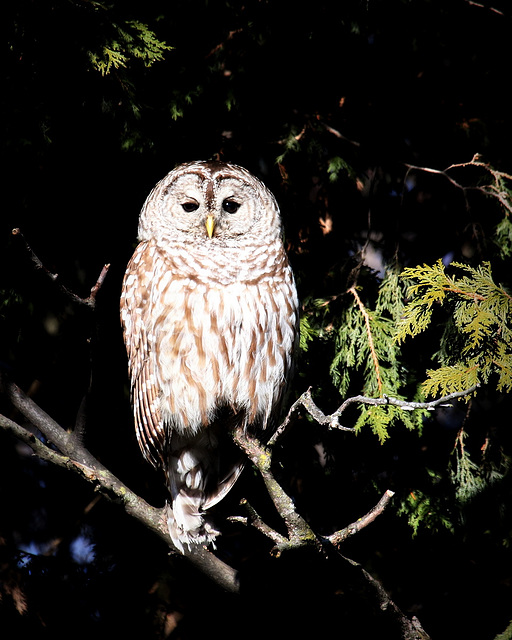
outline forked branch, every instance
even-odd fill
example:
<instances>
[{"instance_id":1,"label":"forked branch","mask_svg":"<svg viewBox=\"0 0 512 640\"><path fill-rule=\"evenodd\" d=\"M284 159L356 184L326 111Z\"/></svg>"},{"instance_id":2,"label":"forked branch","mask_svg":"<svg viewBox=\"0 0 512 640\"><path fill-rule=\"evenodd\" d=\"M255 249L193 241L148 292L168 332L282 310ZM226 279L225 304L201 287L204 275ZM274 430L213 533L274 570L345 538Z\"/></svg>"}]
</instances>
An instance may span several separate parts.
<instances>
[{"instance_id":1,"label":"forked branch","mask_svg":"<svg viewBox=\"0 0 512 640\"><path fill-rule=\"evenodd\" d=\"M420 409L432 410L440 406L449 406L452 401L471 394L477 390L479 385L474 385L466 390L450 394L428 402L420 402L401 400L385 395L379 398L375 398L359 395L348 398L331 414L325 415L314 401L311 394L311 387L294 402L284 420L268 442L268 446L273 446L283 434L290 424L293 416L302 406L316 422L329 428L352 432L355 428L342 426L339 421L340 416L353 404L362 404L378 406L392 405L400 407L403 411L412 411Z\"/></svg>"},{"instance_id":2,"label":"forked branch","mask_svg":"<svg viewBox=\"0 0 512 640\"><path fill-rule=\"evenodd\" d=\"M155 508L134 493L97 460L82 444L81 439L63 429L20 389L3 374L0 378L0 390L11 402L14 407L44 435L43 439L5 416L0 415L0 426L30 446L36 455L47 461L78 474L110 500L121 505L129 515L135 518L156 533L173 551L174 547L167 528L164 509ZM290 549L305 546L315 549L320 553L329 554L329 549L338 551L342 542L370 524L382 513L391 500L393 493L387 490L375 507L355 522L327 537L318 536L296 510L293 502L276 480L272 472L272 449L239 430L234 435L235 440L260 472L276 509L287 526L288 537L282 536L264 523L249 505L250 523L275 541L274 556ZM236 572L206 549L201 547L185 554L194 565L227 591L237 593L239 589ZM355 562L340 555L347 562L358 569L358 574L370 590L374 591L398 620L403 631L402 637L407 640L428 638L417 620L410 621L391 600L380 583ZM332 426L333 418L324 414L313 402L309 389L293 407L303 406L320 419L320 423ZM290 413L280 429L281 434L289 420Z\"/></svg>"}]
</instances>

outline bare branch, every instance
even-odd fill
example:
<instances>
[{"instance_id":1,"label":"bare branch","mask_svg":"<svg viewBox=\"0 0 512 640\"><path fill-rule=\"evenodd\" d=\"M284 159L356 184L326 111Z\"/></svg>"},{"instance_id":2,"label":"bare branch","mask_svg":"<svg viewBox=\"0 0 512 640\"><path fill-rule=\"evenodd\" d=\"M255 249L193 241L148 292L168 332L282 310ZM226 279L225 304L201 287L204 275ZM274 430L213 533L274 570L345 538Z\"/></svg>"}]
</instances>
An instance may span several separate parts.
<instances>
[{"instance_id":1,"label":"bare branch","mask_svg":"<svg viewBox=\"0 0 512 640\"><path fill-rule=\"evenodd\" d=\"M85 450L71 432L70 434L56 422L15 384L4 373L0 373L0 391L6 395L16 409L42 433L48 441L55 445L64 455L73 459L82 464L90 464L92 457L86 449Z\"/></svg>"},{"instance_id":2,"label":"bare branch","mask_svg":"<svg viewBox=\"0 0 512 640\"><path fill-rule=\"evenodd\" d=\"M480 8L485 9L489 11L497 14L501 16L505 15L502 11L496 8L488 6L484 4L477 2L473 0L465 0L470 6L474 6Z\"/></svg>"},{"instance_id":3,"label":"bare branch","mask_svg":"<svg viewBox=\"0 0 512 640\"><path fill-rule=\"evenodd\" d=\"M385 510L394 494L392 490L387 490L376 505L364 516L360 518L355 522L340 530L332 534L326 538L327 540L337 547L348 538L355 534L373 522Z\"/></svg>"},{"instance_id":4,"label":"bare branch","mask_svg":"<svg viewBox=\"0 0 512 640\"><path fill-rule=\"evenodd\" d=\"M112 501L122 505L126 512L158 535L171 550L175 549L169 534L166 519L166 508L154 508L133 492L92 456L75 435L67 432L5 376L0 375L0 388L22 414L56 447L57 451L23 427L6 417L0 415L0 427L6 429L30 446L39 457L68 470L72 470L94 486L96 490ZM318 537L305 520L296 510L293 502L276 480L272 472L272 450L239 429L234 434L234 440L258 469L276 509L287 527L288 537L283 536L264 523L251 506L246 502L250 523L276 543L273 552L277 557L284 551L306 546L315 548L318 553L325 553L324 545L327 541L337 549L342 542L370 524L382 513L391 500L394 492L386 491L377 505L360 519L326 538ZM319 423L336 426L338 416L353 402L376 404L395 404L409 409L433 407L471 392L474 388L461 393L456 393L428 403L411 403L390 398L366 398L360 395L346 400L334 414L327 416L313 402L309 388L292 406L286 419L280 427L281 432L299 406L303 406ZM200 570L228 592L239 593L237 573L205 548L200 547L185 553L186 557ZM411 639L428 638L418 621L407 619L391 600L381 584L356 563L348 558L343 559L358 569L360 576L378 595L379 602L391 610L402 626L403 638Z\"/></svg>"},{"instance_id":5,"label":"bare branch","mask_svg":"<svg viewBox=\"0 0 512 640\"><path fill-rule=\"evenodd\" d=\"M322 124L326 131L327 131L339 139L340 139L356 147L360 147L360 143L356 141L352 140L349 139L336 129L325 123L322 123Z\"/></svg>"},{"instance_id":6,"label":"bare branch","mask_svg":"<svg viewBox=\"0 0 512 640\"><path fill-rule=\"evenodd\" d=\"M108 271L110 267L110 263L104 265L97 280L95 284L91 289L89 297L84 300L84 304L88 304L90 306L94 306L95 299L97 294L101 287L107 275Z\"/></svg>"},{"instance_id":7,"label":"bare branch","mask_svg":"<svg viewBox=\"0 0 512 640\"><path fill-rule=\"evenodd\" d=\"M460 392L456 392L435 400L424 402L416 402L397 399L386 395L379 398L374 398L358 395L346 399L334 413L325 415L312 399L311 392L311 387L294 402L284 420L267 443L268 448L273 447L278 440L282 436L289 424L294 413L298 411L302 405L318 424L345 431L355 432L355 428L342 426L339 422L339 418L350 405L358 403L378 406L383 405L392 405L397 406L407 411L422 409L432 410L439 406L445 406L453 400L466 396L476 391L479 385L475 385L470 388Z\"/></svg>"},{"instance_id":8,"label":"bare branch","mask_svg":"<svg viewBox=\"0 0 512 640\"><path fill-rule=\"evenodd\" d=\"M331 420L331 426L337 427L336 423L339 416L352 404L359 403L378 406L379 405L392 405L400 407L404 410L411 411L419 409L423 409L432 410L437 407L446 405L453 400L466 396L476 391L479 385L477 384L466 390L452 393L446 396L427 402L417 402L401 400L391 397L385 395L381 398L371 398L360 395L349 398L343 402L341 406L330 416Z\"/></svg>"},{"instance_id":9,"label":"bare branch","mask_svg":"<svg viewBox=\"0 0 512 640\"><path fill-rule=\"evenodd\" d=\"M244 524L250 524L278 545L283 548L288 542L286 538L267 525L261 518L249 502L245 498L240 502L245 508L248 513L248 518L243 518ZM230 518L231 521L241 521L241 518Z\"/></svg>"},{"instance_id":10,"label":"bare branch","mask_svg":"<svg viewBox=\"0 0 512 640\"><path fill-rule=\"evenodd\" d=\"M96 302L96 296L102 285L108 272L110 264L105 264L102 269L95 284L91 289L90 295L86 298L82 298L70 290L59 281L59 275L55 274L48 270L33 250L18 227L12 230L12 235L19 236L23 241L26 249L32 261L37 269L42 271L52 282L56 283L60 291L68 298L75 303L89 307L94 309Z\"/></svg>"},{"instance_id":11,"label":"bare branch","mask_svg":"<svg viewBox=\"0 0 512 640\"><path fill-rule=\"evenodd\" d=\"M512 204L508 193L502 188L505 180L509 181L512 180L512 176L508 174L492 168L489 164L481 161L479 154L475 154L471 161L462 163L453 164L443 170L441 170L409 164L404 164L407 168L406 178L411 171L420 171L425 173L429 173L441 176L447 180L455 187L463 192L465 199L468 191L477 191L496 198L509 214L512 213ZM494 180L494 184L488 184L467 186L462 184L453 178L448 172L454 169L467 167L470 166L477 167L484 170L492 176Z\"/></svg>"},{"instance_id":12,"label":"bare branch","mask_svg":"<svg viewBox=\"0 0 512 640\"><path fill-rule=\"evenodd\" d=\"M263 478L270 496L278 512L284 520L288 530L289 539L285 538L266 525L250 505L245 500L244 504L249 512L251 524L267 536L276 542L278 550L300 546L313 542L317 545L319 539L302 517L296 512L293 502L276 481L271 471L272 453L270 449L266 448L257 440L244 433L243 429L238 429L234 435L235 441L244 451L258 469ZM345 540L370 524L384 511L393 496L394 492L387 490L378 503L365 515L353 523L329 536L324 539L337 547ZM309 394L309 390L303 395Z\"/></svg>"},{"instance_id":13,"label":"bare branch","mask_svg":"<svg viewBox=\"0 0 512 640\"><path fill-rule=\"evenodd\" d=\"M70 458L61 454L50 448L37 438L33 433L7 417L0 413L0 427L13 434L15 437L31 447L35 454L42 459L55 464L67 469Z\"/></svg>"},{"instance_id":14,"label":"bare branch","mask_svg":"<svg viewBox=\"0 0 512 640\"><path fill-rule=\"evenodd\" d=\"M312 399L310 387L295 401L289 410L287 415L281 424L276 430L273 435L269 440L267 444L269 448L273 447L282 436L289 424L293 415L303 406L316 422L320 424L326 424L342 430L354 432L354 428L345 427L341 426L331 415L325 415Z\"/></svg>"}]
</instances>

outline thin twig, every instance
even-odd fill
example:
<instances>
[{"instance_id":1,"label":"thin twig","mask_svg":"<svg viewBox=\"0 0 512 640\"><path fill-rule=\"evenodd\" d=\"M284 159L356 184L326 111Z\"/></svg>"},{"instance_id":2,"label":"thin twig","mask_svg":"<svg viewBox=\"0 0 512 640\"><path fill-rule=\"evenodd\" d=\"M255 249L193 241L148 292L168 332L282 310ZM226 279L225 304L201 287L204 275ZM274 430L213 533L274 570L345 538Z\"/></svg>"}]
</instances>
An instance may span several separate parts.
<instances>
[{"instance_id":1,"label":"thin twig","mask_svg":"<svg viewBox=\"0 0 512 640\"><path fill-rule=\"evenodd\" d=\"M14 228L11 235L19 236L23 241L26 249L32 261L37 269L42 271L51 281L55 283L61 292L72 301L78 304L93 308L95 307L97 294L101 287L109 270L110 264L105 264L102 269L95 284L91 289L90 294L87 298L82 298L69 289L59 281L59 275L54 273L47 269L27 241L19 228Z\"/></svg>"},{"instance_id":2,"label":"thin twig","mask_svg":"<svg viewBox=\"0 0 512 640\"><path fill-rule=\"evenodd\" d=\"M353 295L364 319L368 338L368 342L376 376L379 395L382 395L382 382L380 372L380 367L373 339L373 336L370 323L370 317L357 292L355 286L352 286L348 291Z\"/></svg>"},{"instance_id":3,"label":"thin twig","mask_svg":"<svg viewBox=\"0 0 512 640\"><path fill-rule=\"evenodd\" d=\"M456 392L428 402L417 402L397 399L384 394L381 398L375 398L359 395L351 397L345 400L336 411L328 415L324 414L314 401L311 395L311 387L294 402L285 418L266 445L271 449L282 436L289 424L294 413L298 411L301 406L305 408L314 420L319 424L343 431L355 432L354 427L345 427L339 423L339 418L350 405L357 403L377 406L388 405L395 405L407 411L423 409L432 410L439 406L445 406L453 400L466 396L474 392L480 386L476 384L467 390Z\"/></svg>"},{"instance_id":4,"label":"thin twig","mask_svg":"<svg viewBox=\"0 0 512 640\"><path fill-rule=\"evenodd\" d=\"M420 409L424 409L431 410L439 406L445 405L451 401L468 395L474 392L480 386L477 384L466 390L452 393L432 401L424 402L417 402L401 400L391 397L385 395L381 398L371 398L359 395L349 398L343 402L341 406L330 416L331 420L332 426L336 426L336 420L351 404L358 403L373 405L393 405L409 411Z\"/></svg>"},{"instance_id":5,"label":"thin twig","mask_svg":"<svg viewBox=\"0 0 512 640\"><path fill-rule=\"evenodd\" d=\"M405 164L407 171L404 183L410 171L420 171L426 173L430 173L444 177L447 180L454 186L462 191L466 200L466 206L468 206L466 195L466 191L477 191L496 198L505 209L508 214L512 213L512 205L508 193L501 188L503 180L512 180L512 175L494 169L488 164L480 161L480 154L475 154L471 161L462 163L453 164L443 170L434 169L429 167L423 167L409 164ZM485 185L466 186L460 183L448 174L449 170L464 168L470 166L481 168L491 174L495 181L495 185Z\"/></svg>"},{"instance_id":6,"label":"thin twig","mask_svg":"<svg viewBox=\"0 0 512 640\"><path fill-rule=\"evenodd\" d=\"M497 14L501 16L502 16L506 15L502 11L493 7L477 2L473 0L464 0L471 6L473 6L484 9Z\"/></svg>"},{"instance_id":7,"label":"thin twig","mask_svg":"<svg viewBox=\"0 0 512 640\"><path fill-rule=\"evenodd\" d=\"M110 267L110 262L104 265L96 282L92 288L89 297L85 299L84 303L91 305L91 303L95 301L98 292L103 284L107 274Z\"/></svg>"},{"instance_id":8,"label":"thin twig","mask_svg":"<svg viewBox=\"0 0 512 640\"><path fill-rule=\"evenodd\" d=\"M374 521L378 516L382 514L385 509L394 495L394 492L390 490L386 490L386 491L378 502L368 513L346 527L324 538L337 547L348 538L354 535Z\"/></svg>"},{"instance_id":9,"label":"thin twig","mask_svg":"<svg viewBox=\"0 0 512 640\"><path fill-rule=\"evenodd\" d=\"M294 413L298 411L302 405L317 423L330 425L342 430L354 432L354 428L344 427L337 422L337 420L330 415L325 415L315 403L311 395L311 387L296 400L290 408L286 417L269 440L267 444L269 448L273 447L282 436L289 424Z\"/></svg>"},{"instance_id":10,"label":"thin twig","mask_svg":"<svg viewBox=\"0 0 512 640\"><path fill-rule=\"evenodd\" d=\"M240 503L248 513L248 523L274 542L277 546L283 547L288 543L287 539L265 523L253 507L246 499L242 499Z\"/></svg>"},{"instance_id":11,"label":"thin twig","mask_svg":"<svg viewBox=\"0 0 512 640\"><path fill-rule=\"evenodd\" d=\"M327 124L322 122L322 124L326 131L332 134L339 139L340 139L354 146L359 147L360 143L356 141L352 140L349 139L336 129Z\"/></svg>"}]
</instances>

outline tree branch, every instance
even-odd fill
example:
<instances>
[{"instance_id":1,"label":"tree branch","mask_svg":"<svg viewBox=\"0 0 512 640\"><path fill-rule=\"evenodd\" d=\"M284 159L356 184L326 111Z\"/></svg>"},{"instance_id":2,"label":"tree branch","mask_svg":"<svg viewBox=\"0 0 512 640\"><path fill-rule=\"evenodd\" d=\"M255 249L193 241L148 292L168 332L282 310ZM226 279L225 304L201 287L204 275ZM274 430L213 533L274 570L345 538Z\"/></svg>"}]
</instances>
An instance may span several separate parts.
<instances>
[{"instance_id":1,"label":"tree branch","mask_svg":"<svg viewBox=\"0 0 512 640\"><path fill-rule=\"evenodd\" d=\"M45 460L79 475L111 501L121 505L128 515L132 516L160 537L172 551L177 551L168 532L165 509L153 507L132 491L94 457L81 443L80 439L62 428L18 387L3 374L0 374L0 389L24 417L38 429L49 442L45 443L28 430L5 416L0 415L0 426L30 446L36 455ZM235 593L239 591L235 571L203 547L184 553L194 565L224 589Z\"/></svg>"},{"instance_id":2,"label":"tree branch","mask_svg":"<svg viewBox=\"0 0 512 640\"><path fill-rule=\"evenodd\" d=\"M56 283L60 291L68 298L72 301L80 305L84 305L93 309L95 308L97 294L101 287L109 270L110 264L105 264L102 269L98 277L87 298L82 298L70 290L58 281L59 275L55 274L48 270L33 250L18 227L12 230L12 235L19 236L25 244L25 248L36 268L44 273L52 282Z\"/></svg>"},{"instance_id":3,"label":"tree branch","mask_svg":"<svg viewBox=\"0 0 512 640\"><path fill-rule=\"evenodd\" d=\"M294 402L285 418L268 442L267 447L273 447L283 434L290 423L293 415L302 405L318 424L345 431L355 432L355 428L342 426L339 422L339 418L350 405L357 403L379 406L386 405L395 405L407 411L422 409L432 410L439 406L445 406L453 400L466 396L476 391L479 385L475 385L468 389L460 392L455 392L441 398L426 402L416 402L397 399L386 395L380 398L373 398L360 395L350 397L345 400L336 411L326 416L315 403L311 394L311 387Z\"/></svg>"},{"instance_id":4,"label":"tree branch","mask_svg":"<svg viewBox=\"0 0 512 640\"><path fill-rule=\"evenodd\" d=\"M336 423L339 416L352 404L359 403L378 406L381 405L394 405L408 411L423 409L431 410L439 406L444 406L451 401L468 395L474 392L480 386L477 384L466 390L452 393L432 401L424 402L417 402L401 400L385 395L381 398L371 398L359 395L349 398L343 402L337 410L330 416L332 425L337 427Z\"/></svg>"},{"instance_id":5,"label":"tree branch","mask_svg":"<svg viewBox=\"0 0 512 640\"><path fill-rule=\"evenodd\" d=\"M235 442L244 452L257 468L263 479L264 483L277 511L285 523L288 533L288 539L284 538L274 531L275 538L280 540L276 546L277 554L285 549L294 548L306 545L313 544L322 549L319 540L308 524L297 512L292 500L286 493L275 479L271 470L272 458L271 450L264 447L259 441L245 433L244 428L238 428L233 435Z\"/></svg>"},{"instance_id":6,"label":"tree branch","mask_svg":"<svg viewBox=\"0 0 512 640\"><path fill-rule=\"evenodd\" d=\"M378 502L367 514L348 526L332 534L326 538L330 543L337 547L348 538L355 534L373 522L385 509L394 495L394 492L390 490L386 490L386 491Z\"/></svg>"},{"instance_id":7,"label":"tree branch","mask_svg":"<svg viewBox=\"0 0 512 640\"><path fill-rule=\"evenodd\" d=\"M276 543L276 548L280 547L283 548L287 545L287 539L266 524L246 499L242 499L240 503L244 507L248 514L248 518L238 517L230 517L229 520L234 522L236 521L251 525L264 535Z\"/></svg>"},{"instance_id":8,"label":"tree branch","mask_svg":"<svg viewBox=\"0 0 512 640\"><path fill-rule=\"evenodd\" d=\"M380 582L372 576L358 563L339 553L339 546L345 540L370 524L381 514L389 503L394 494L391 490L386 491L376 506L360 519L341 530L325 538L316 535L305 520L296 512L293 502L274 478L271 471L272 455L271 450L246 434L241 428L234 433L235 442L239 445L257 468L263 478L269 493L279 514L283 517L288 531L288 538L283 537L265 524L249 505L251 523L260 531L276 542L273 553L277 558L284 551L306 546L316 546L319 552L325 553L325 543L334 546L339 557L357 571L358 578L377 601L379 608L393 619L399 628L403 640L429 640L429 636L423 629L417 618L409 619L392 600ZM310 397L308 389L305 401L307 405Z\"/></svg>"},{"instance_id":9,"label":"tree branch","mask_svg":"<svg viewBox=\"0 0 512 640\"><path fill-rule=\"evenodd\" d=\"M0 389L22 415L42 433L48 444L11 419L0 414L0 426L30 446L36 455L62 468L75 472L111 501L121 504L125 511L159 536L171 550L175 551L166 523L165 508L155 508L134 493L95 458L83 445L80 438L62 428L17 386L4 375L0 373ZM325 538L317 535L297 511L293 502L272 474L272 446L264 445L239 428L233 435L235 441L257 468L278 513L286 524L288 536L283 536L264 523L251 506L246 503L251 524L275 542L273 553L276 557L286 551L306 546L316 549L317 553L326 554L326 545L337 550L345 540L370 524L382 513L394 494L388 490L368 513L349 525ZM424 403L412 403L391 398L368 398L361 396L347 399L333 414L327 416L313 403L310 388L293 404L277 433L282 433L296 410L302 406L321 424L339 428L338 418L349 405L355 402L371 404L395 404L405 409L432 408L472 392L474 388L464 392L451 394L435 401ZM205 548L200 547L185 553L186 557L200 570L228 592L239 593L236 571L220 560ZM428 638L417 620L409 620L392 601L380 583L354 561L344 558L352 566L357 567L361 578L377 595L381 608L389 609L401 625L402 637L407 640L416 640Z\"/></svg>"},{"instance_id":10,"label":"tree branch","mask_svg":"<svg viewBox=\"0 0 512 640\"><path fill-rule=\"evenodd\" d=\"M430 640L430 636L424 630L418 619L414 615L411 620L406 616L394 602L384 588L382 584L363 568L361 564L339 553L339 557L355 572L358 578L364 585L366 590L376 599L378 607L381 611L387 614L395 621L399 628L403 640Z\"/></svg>"},{"instance_id":11,"label":"tree branch","mask_svg":"<svg viewBox=\"0 0 512 640\"><path fill-rule=\"evenodd\" d=\"M506 173L497 170L493 168L487 163L481 162L479 154L475 154L471 161L462 163L453 164L443 170L406 164L407 169L404 184L410 171L420 171L425 173L429 173L441 176L447 180L455 187L463 192L465 199L467 191L477 191L496 198L509 214L512 213L512 203L508 192L503 188L504 182L512 180L512 176ZM470 186L466 186L456 181L453 177L448 174L450 170L469 167L467 166L477 167L484 170L492 176L494 180L494 184L489 184Z\"/></svg>"}]
</instances>

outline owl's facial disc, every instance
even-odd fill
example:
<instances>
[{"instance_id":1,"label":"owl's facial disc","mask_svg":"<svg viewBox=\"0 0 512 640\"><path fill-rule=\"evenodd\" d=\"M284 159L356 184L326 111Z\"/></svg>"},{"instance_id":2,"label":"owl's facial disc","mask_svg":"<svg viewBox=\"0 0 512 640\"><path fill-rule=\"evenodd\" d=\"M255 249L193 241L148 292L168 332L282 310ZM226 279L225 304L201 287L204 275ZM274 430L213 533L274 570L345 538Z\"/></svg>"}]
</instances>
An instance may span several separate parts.
<instances>
[{"instance_id":1,"label":"owl's facial disc","mask_svg":"<svg viewBox=\"0 0 512 640\"><path fill-rule=\"evenodd\" d=\"M259 233L262 207L257 193L250 184L237 178L215 176L211 178L193 173L179 176L172 184L172 189L167 189L163 195L165 202L164 207L170 214L169 223L171 229L188 237L195 236L199 242L218 241L222 242L251 233Z\"/></svg>"}]
</instances>

